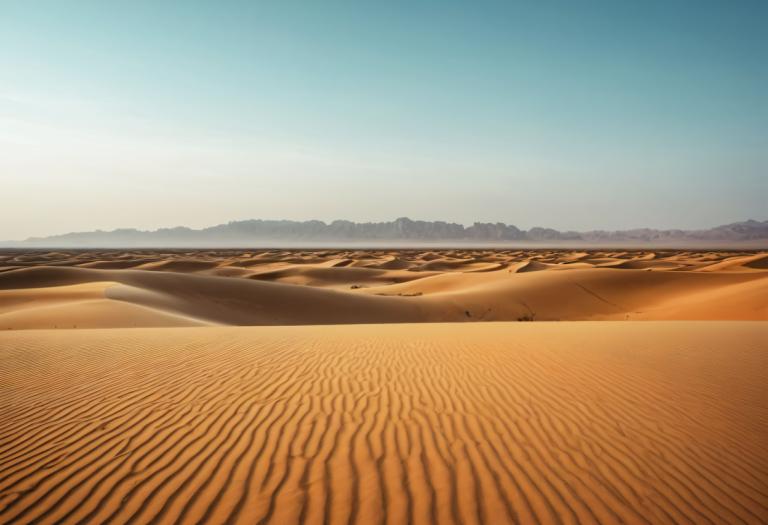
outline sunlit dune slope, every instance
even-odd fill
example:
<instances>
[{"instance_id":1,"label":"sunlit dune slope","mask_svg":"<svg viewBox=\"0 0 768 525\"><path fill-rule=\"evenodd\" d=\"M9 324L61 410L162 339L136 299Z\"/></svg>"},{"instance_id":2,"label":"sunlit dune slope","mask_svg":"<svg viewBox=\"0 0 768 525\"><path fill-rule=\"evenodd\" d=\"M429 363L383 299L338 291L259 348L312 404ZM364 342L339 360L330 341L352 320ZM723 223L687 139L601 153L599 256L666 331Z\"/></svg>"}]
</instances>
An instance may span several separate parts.
<instances>
[{"instance_id":1,"label":"sunlit dune slope","mask_svg":"<svg viewBox=\"0 0 768 525\"><path fill-rule=\"evenodd\" d=\"M0 523L464 523L526 523L759 524L768 522L768 395L764 386L768 359L766 322L570 323L566 322L275 327L229 327L0 332Z\"/></svg>"}]
</instances>

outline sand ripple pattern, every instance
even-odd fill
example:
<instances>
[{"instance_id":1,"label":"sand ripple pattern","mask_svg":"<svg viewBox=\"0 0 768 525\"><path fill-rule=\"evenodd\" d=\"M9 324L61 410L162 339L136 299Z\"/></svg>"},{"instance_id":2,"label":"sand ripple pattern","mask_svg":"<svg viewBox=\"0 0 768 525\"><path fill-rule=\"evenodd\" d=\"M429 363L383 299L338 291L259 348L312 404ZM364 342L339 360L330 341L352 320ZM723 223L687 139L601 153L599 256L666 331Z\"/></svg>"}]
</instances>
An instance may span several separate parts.
<instances>
[{"instance_id":1,"label":"sand ripple pattern","mask_svg":"<svg viewBox=\"0 0 768 525\"><path fill-rule=\"evenodd\" d=\"M646 323L419 325L147 329L12 332L0 334L0 523L394 523L631 523L768 523L768 399L763 376L768 367L768 327L763 323Z\"/></svg>"}]
</instances>

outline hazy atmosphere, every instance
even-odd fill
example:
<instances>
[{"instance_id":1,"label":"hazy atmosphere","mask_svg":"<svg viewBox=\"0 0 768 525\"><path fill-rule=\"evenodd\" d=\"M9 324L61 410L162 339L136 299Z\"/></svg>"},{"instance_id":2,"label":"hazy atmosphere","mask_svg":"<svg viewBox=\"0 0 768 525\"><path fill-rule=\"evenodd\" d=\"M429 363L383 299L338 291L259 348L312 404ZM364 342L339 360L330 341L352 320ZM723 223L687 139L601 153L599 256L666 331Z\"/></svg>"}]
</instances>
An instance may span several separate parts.
<instances>
[{"instance_id":1,"label":"hazy atmosphere","mask_svg":"<svg viewBox=\"0 0 768 525\"><path fill-rule=\"evenodd\" d=\"M768 157L767 62L768 5L764 2L589 2L591 9L563 10L568 3L454 2L364 4L349 2L208 3L5 1L0 18L0 240L96 229L210 226L232 220L256 218L376 221L405 217L461 222L500 221L526 228L539 225L561 229L704 228L751 218L765 220Z\"/></svg>"},{"instance_id":2,"label":"hazy atmosphere","mask_svg":"<svg viewBox=\"0 0 768 525\"><path fill-rule=\"evenodd\" d=\"M768 0L294 1L0 0L0 524L455 525L629 525L768 524L768 40Z\"/></svg>"}]
</instances>

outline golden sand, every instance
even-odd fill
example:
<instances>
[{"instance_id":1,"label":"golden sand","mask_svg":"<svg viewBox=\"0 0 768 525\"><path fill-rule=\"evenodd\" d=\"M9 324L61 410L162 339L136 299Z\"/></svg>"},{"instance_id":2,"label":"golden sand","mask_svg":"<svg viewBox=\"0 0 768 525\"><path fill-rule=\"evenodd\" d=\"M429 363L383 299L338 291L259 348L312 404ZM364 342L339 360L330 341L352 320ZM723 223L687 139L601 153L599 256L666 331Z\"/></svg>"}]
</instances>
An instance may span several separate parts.
<instances>
[{"instance_id":1,"label":"golden sand","mask_svg":"<svg viewBox=\"0 0 768 525\"><path fill-rule=\"evenodd\" d=\"M768 394L764 385L768 363L768 324L757 322L611 322L515 323L262 327L229 327L11 331L0 334L0 522L7 523L512 523L766 523L768 519Z\"/></svg>"},{"instance_id":2,"label":"golden sand","mask_svg":"<svg viewBox=\"0 0 768 525\"><path fill-rule=\"evenodd\" d=\"M358 250L218 251L87 251L65 252L0 252L0 329L131 327L213 325L271 325L435 322L597 320L768 320L768 252L610 251L417 250L405 251Z\"/></svg>"}]
</instances>

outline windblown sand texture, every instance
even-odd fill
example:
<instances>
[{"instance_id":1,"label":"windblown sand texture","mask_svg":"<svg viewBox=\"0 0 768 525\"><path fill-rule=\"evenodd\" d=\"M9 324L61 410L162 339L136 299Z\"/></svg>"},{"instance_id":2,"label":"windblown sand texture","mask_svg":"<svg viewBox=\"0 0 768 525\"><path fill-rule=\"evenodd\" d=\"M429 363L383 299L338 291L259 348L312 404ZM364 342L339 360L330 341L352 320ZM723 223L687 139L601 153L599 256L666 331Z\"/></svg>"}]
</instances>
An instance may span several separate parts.
<instances>
[{"instance_id":1,"label":"windblown sand texture","mask_svg":"<svg viewBox=\"0 0 768 525\"><path fill-rule=\"evenodd\" d=\"M497 250L454 250L265 250L25 251L0 251L0 329L132 327L212 325L266 325L557 320L768 320L768 252Z\"/></svg>"},{"instance_id":2,"label":"windblown sand texture","mask_svg":"<svg viewBox=\"0 0 768 525\"><path fill-rule=\"evenodd\" d=\"M522 523L763 524L768 518L768 252L495 250L182 250L89 251L0 251L0 523L212 523L441 524Z\"/></svg>"},{"instance_id":3,"label":"windblown sand texture","mask_svg":"<svg viewBox=\"0 0 768 525\"><path fill-rule=\"evenodd\" d=\"M0 337L0 523L391 523L528 523L759 524L768 522L768 397L766 387L768 324L752 322L516 323L442 324L10 331Z\"/></svg>"}]
</instances>

